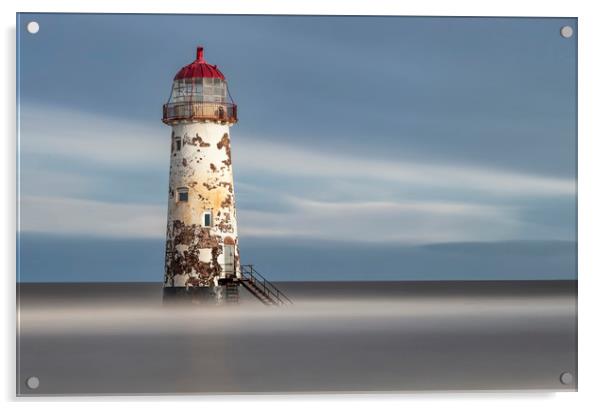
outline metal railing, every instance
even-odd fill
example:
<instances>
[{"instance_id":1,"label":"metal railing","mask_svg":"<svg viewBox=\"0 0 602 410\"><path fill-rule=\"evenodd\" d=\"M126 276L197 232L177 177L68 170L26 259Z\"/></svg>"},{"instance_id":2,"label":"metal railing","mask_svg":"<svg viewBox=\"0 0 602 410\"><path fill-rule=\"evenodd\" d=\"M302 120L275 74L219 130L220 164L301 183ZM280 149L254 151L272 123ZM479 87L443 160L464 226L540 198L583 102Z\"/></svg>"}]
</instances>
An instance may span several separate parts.
<instances>
[{"instance_id":1,"label":"metal railing","mask_svg":"<svg viewBox=\"0 0 602 410\"><path fill-rule=\"evenodd\" d=\"M237 105L232 103L208 102L201 102L185 101L181 102L168 103L163 105L163 116L162 121L167 124L175 121L194 120L205 120L223 122L233 123L237 122Z\"/></svg>"},{"instance_id":2,"label":"metal railing","mask_svg":"<svg viewBox=\"0 0 602 410\"><path fill-rule=\"evenodd\" d=\"M274 285L259 273L254 268L252 264L248 265L241 265L241 274L244 280L251 282L258 288L266 295L272 299L273 299L279 304L293 304L292 300L288 297Z\"/></svg>"}]
</instances>

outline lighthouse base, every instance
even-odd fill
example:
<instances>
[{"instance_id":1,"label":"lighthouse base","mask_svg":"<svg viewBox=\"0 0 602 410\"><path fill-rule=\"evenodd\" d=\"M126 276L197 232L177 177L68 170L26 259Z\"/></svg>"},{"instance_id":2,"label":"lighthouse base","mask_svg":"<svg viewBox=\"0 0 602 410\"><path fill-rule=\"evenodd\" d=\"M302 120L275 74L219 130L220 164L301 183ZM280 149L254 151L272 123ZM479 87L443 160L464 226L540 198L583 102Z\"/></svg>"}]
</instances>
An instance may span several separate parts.
<instances>
[{"instance_id":1,"label":"lighthouse base","mask_svg":"<svg viewBox=\"0 0 602 410\"><path fill-rule=\"evenodd\" d=\"M163 305L193 304L201 305L215 305L236 304L239 300L239 293L238 284L230 282L221 284L216 286L204 287L163 287Z\"/></svg>"}]
</instances>

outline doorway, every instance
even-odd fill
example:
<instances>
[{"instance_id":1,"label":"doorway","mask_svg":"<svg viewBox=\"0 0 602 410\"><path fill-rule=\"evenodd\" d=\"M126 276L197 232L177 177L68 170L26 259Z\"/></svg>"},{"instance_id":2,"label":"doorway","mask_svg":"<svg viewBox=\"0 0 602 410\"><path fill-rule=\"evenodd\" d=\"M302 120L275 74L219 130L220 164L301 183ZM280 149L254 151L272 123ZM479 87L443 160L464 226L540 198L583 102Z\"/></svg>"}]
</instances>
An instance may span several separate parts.
<instances>
[{"instance_id":1,"label":"doorway","mask_svg":"<svg viewBox=\"0 0 602 410\"><path fill-rule=\"evenodd\" d=\"M234 252L235 245L225 244L224 247L224 272L226 277L229 276L234 275L235 271L235 264L234 260L235 260L234 256L235 250Z\"/></svg>"}]
</instances>

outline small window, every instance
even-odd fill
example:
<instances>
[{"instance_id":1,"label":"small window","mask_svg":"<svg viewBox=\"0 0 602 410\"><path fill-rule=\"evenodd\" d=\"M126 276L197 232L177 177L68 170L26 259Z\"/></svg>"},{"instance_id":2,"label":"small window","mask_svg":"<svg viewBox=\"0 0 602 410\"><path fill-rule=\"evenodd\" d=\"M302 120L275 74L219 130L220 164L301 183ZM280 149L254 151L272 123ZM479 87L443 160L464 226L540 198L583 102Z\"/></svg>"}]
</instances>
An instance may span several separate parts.
<instances>
[{"instance_id":1,"label":"small window","mask_svg":"<svg viewBox=\"0 0 602 410\"><path fill-rule=\"evenodd\" d=\"M187 202L188 200L188 188L178 188L178 202Z\"/></svg>"},{"instance_id":2,"label":"small window","mask_svg":"<svg viewBox=\"0 0 602 410\"><path fill-rule=\"evenodd\" d=\"M212 225L212 213L209 211L205 211L203 215L203 226L207 227L211 227Z\"/></svg>"},{"instance_id":3,"label":"small window","mask_svg":"<svg viewBox=\"0 0 602 410\"><path fill-rule=\"evenodd\" d=\"M180 151L181 149L181 139L180 137L176 137L175 140L175 145L176 151Z\"/></svg>"}]
</instances>

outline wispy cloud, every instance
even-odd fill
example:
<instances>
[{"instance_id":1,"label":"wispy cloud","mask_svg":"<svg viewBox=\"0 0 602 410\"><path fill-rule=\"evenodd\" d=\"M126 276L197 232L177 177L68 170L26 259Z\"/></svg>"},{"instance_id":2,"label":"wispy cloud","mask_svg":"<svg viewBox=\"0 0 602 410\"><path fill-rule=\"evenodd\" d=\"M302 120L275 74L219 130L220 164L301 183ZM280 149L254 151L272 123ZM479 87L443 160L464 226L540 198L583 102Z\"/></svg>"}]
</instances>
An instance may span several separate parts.
<instances>
[{"instance_id":1,"label":"wispy cloud","mask_svg":"<svg viewBox=\"0 0 602 410\"><path fill-rule=\"evenodd\" d=\"M67 198L24 196L20 202L21 219L20 224L20 231L31 232L90 236L132 238L161 237L165 234L165 221L166 209L162 206L139 204L123 204Z\"/></svg>"},{"instance_id":2,"label":"wispy cloud","mask_svg":"<svg viewBox=\"0 0 602 410\"><path fill-rule=\"evenodd\" d=\"M236 188L285 205L281 212L272 212L268 207L238 208L240 233L248 237L294 237L371 242L386 241L416 243L516 239L523 238L526 222L521 220L520 207L506 205L516 200L550 200L575 194L575 180L462 164L447 164L413 160L385 161L375 157L328 152L318 147L309 148L290 144L279 144L243 135L244 129L233 130L233 154L237 177L252 175L280 178L305 177L324 185L328 182L348 192L371 188L372 195L319 195L300 184L295 195L273 188L242 184ZM164 206L144 204L127 204L89 199L93 177L71 174L60 168L64 164L74 164L70 170L82 163L96 168L101 176L106 170L139 171L168 170L169 129L159 124L155 127L128 121L63 109L29 106L24 112L21 139L22 156L39 165L34 170L26 169L22 175L29 183L23 185L21 230L28 231L122 237L160 237L164 235L166 211ZM401 187L408 192L413 192L412 199L388 195L392 187ZM49 165L44 161L53 158L56 164ZM108 183L101 178L93 183ZM343 202L342 197L354 197ZM141 189L133 185L132 190Z\"/></svg>"},{"instance_id":3,"label":"wispy cloud","mask_svg":"<svg viewBox=\"0 0 602 410\"><path fill-rule=\"evenodd\" d=\"M572 179L538 175L473 165L409 160L401 158L393 163L376 157L343 155L333 152L327 152L316 146L311 150L300 145L280 144L244 134L244 130L236 129L233 136L235 143L233 148L237 173L260 171L279 175L310 176L324 178L387 181L414 186L451 189L495 195L526 197L575 195L577 182ZM133 168L148 167L163 169L168 167L169 131L167 127L159 125L153 127L135 122L62 109L34 106L23 112L22 145L23 154L52 155L61 158L95 163L108 166Z\"/></svg>"},{"instance_id":4,"label":"wispy cloud","mask_svg":"<svg viewBox=\"0 0 602 410\"><path fill-rule=\"evenodd\" d=\"M54 107L30 105L22 109L21 142L20 147L24 155L36 155L81 163L83 162L100 166L131 169L169 167L169 128L159 125L154 127L130 121L72 110Z\"/></svg>"},{"instance_id":5,"label":"wispy cloud","mask_svg":"<svg viewBox=\"0 0 602 410\"><path fill-rule=\"evenodd\" d=\"M518 225L513 209L458 203L428 202L395 202L335 203L304 200L300 198L284 198L291 203L291 211L284 213L240 210L241 235L245 237L287 237L360 242L392 242L409 243L454 242L479 238L487 240L511 238ZM21 200L21 231L30 232L108 237L162 238L165 233L166 207L141 204L123 204L67 198L24 196Z\"/></svg>"},{"instance_id":6,"label":"wispy cloud","mask_svg":"<svg viewBox=\"0 0 602 410\"><path fill-rule=\"evenodd\" d=\"M576 181L569 179L550 177L464 164L429 163L428 160L417 162L401 159L395 162L385 161L378 158L355 156L346 156L323 152L316 145L315 150L309 150L302 147L266 142L259 139L245 137L240 139L234 149L235 160L239 169L258 170L266 172L275 172L279 174L313 176L323 178L334 178L385 181L413 186L453 189L468 192L476 192L498 196L527 197L575 195Z\"/></svg>"},{"instance_id":7,"label":"wispy cloud","mask_svg":"<svg viewBox=\"0 0 602 410\"><path fill-rule=\"evenodd\" d=\"M515 209L474 204L437 201L363 202L348 203L344 202L327 202L308 200L297 198L288 198L292 209L288 212L239 211L239 223L242 237L286 237L359 242L388 242L407 243L454 242L470 240L500 240L514 237L520 225Z\"/></svg>"}]
</instances>

